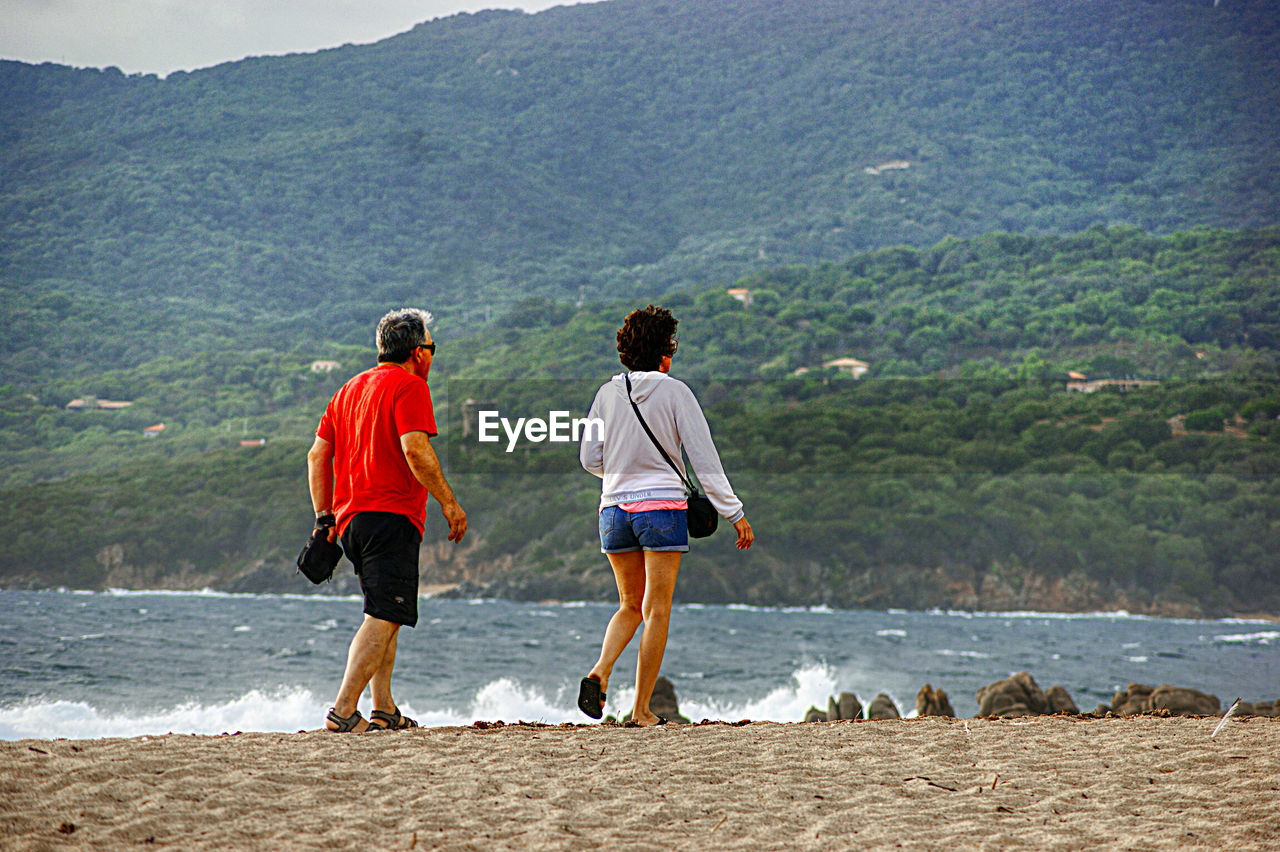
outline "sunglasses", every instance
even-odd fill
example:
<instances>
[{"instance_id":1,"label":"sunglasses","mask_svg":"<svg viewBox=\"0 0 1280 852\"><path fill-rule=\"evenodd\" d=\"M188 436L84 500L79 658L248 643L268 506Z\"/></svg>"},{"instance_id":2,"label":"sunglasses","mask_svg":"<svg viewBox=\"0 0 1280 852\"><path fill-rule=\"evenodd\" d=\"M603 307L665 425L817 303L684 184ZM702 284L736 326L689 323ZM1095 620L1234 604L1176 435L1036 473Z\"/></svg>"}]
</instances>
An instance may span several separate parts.
<instances>
[{"instance_id":1,"label":"sunglasses","mask_svg":"<svg viewBox=\"0 0 1280 852\"><path fill-rule=\"evenodd\" d=\"M414 347L416 349L426 349L434 356L436 352L436 344L433 340L433 342L429 343L420 344Z\"/></svg>"}]
</instances>

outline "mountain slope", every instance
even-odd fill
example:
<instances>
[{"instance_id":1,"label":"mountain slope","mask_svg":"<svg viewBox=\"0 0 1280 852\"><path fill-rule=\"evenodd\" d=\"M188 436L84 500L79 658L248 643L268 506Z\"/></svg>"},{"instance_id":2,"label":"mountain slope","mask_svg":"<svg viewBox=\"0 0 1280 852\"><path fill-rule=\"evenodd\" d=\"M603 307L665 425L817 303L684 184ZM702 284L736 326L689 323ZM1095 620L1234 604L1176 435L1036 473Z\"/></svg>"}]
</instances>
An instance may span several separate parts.
<instances>
[{"instance_id":1,"label":"mountain slope","mask_svg":"<svg viewBox=\"0 0 1280 852\"><path fill-rule=\"evenodd\" d=\"M13 379L66 367L72 341L102 364L129 364L154 354L272 343L302 333L362 344L371 321L391 302L425 303L442 314L442 335L473 331L521 294L599 297L663 291L784 263L839 259L862 249L987 232L1074 232L1095 223L1128 222L1159 233L1200 224L1231 227L1272 224L1280 211L1280 4L1273 2L954 2L647 2L616 0L540 13L494 12L435 21L378 44L234 63L166 78L0 62L0 283L29 311L0 346L0 374ZM101 310L101 326L63 328L66 298Z\"/></svg>"}]
</instances>

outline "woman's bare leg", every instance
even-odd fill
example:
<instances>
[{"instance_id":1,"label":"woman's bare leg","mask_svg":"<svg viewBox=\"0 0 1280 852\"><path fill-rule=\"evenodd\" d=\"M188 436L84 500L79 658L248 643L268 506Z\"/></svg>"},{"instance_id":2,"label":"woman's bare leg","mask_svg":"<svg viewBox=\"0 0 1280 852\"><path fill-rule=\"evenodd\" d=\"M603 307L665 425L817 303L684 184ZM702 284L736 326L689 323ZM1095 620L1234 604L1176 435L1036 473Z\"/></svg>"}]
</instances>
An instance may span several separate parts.
<instances>
[{"instance_id":1,"label":"woman's bare leg","mask_svg":"<svg viewBox=\"0 0 1280 852\"><path fill-rule=\"evenodd\" d=\"M609 622L602 644L600 656L588 676L600 681L602 691L606 692L613 666L643 620L642 607L645 591L645 554L641 550L607 555L614 572L619 597L619 607Z\"/></svg>"},{"instance_id":2,"label":"woman's bare leg","mask_svg":"<svg viewBox=\"0 0 1280 852\"><path fill-rule=\"evenodd\" d=\"M641 638L637 669L635 702L631 720L641 725L655 724L659 719L649 710L649 703L659 672L667 641L674 587L683 552L644 551L645 584L641 611L644 627Z\"/></svg>"}]
</instances>

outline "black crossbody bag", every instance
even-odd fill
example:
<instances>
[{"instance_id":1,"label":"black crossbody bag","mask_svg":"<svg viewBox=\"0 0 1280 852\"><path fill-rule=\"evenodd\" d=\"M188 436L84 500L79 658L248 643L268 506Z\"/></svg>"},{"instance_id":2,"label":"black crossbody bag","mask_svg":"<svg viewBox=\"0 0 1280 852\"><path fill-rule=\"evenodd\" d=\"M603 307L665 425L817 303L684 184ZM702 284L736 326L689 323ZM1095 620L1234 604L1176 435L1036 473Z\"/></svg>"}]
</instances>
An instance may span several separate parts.
<instances>
[{"instance_id":1,"label":"black crossbody bag","mask_svg":"<svg viewBox=\"0 0 1280 852\"><path fill-rule=\"evenodd\" d=\"M688 478L683 475L648 426L631 395L631 385L629 376L625 376L628 399L643 429L663 457L681 479L687 491L687 524L689 536L695 538L707 537L716 532L719 516L708 497L700 492Z\"/></svg>"}]
</instances>

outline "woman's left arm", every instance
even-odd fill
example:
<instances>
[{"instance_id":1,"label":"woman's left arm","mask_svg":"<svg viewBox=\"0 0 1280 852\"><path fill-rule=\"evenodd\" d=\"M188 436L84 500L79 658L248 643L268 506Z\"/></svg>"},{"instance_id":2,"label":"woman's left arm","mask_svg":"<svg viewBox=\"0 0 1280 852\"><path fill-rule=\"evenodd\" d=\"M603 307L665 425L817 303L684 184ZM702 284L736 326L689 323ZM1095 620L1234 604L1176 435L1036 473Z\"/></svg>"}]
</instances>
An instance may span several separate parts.
<instances>
[{"instance_id":1,"label":"woman's left arm","mask_svg":"<svg viewBox=\"0 0 1280 852\"><path fill-rule=\"evenodd\" d=\"M735 523L744 516L743 504L735 494L724 471L706 419L696 398L691 391L681 383L681 393L678 399L676 420L679 437L700 484L719 514L730 522Z\"/></svg>"}]
</instances>

